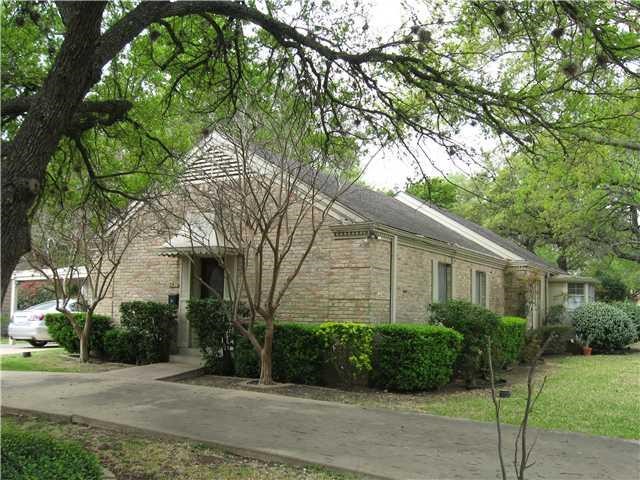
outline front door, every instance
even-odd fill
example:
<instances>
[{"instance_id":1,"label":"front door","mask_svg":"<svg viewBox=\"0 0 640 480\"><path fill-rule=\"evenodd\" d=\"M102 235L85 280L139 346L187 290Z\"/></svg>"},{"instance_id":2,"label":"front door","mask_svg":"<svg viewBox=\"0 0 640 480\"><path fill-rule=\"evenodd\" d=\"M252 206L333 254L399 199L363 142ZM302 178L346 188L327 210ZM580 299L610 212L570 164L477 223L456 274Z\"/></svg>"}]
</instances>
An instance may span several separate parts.
<instances>
[{"instance_id":1,"label":"front door","mask_svg":"<svg viewBox=\"0 0 640 480\"><path fill-rule=\"evenodd\" d=\"M200 297L204 299L212 297L220 298L224 298L224 270L215 258L201 258L201 278L203 283L200 287Z\"/></svg>"}]
</instances>

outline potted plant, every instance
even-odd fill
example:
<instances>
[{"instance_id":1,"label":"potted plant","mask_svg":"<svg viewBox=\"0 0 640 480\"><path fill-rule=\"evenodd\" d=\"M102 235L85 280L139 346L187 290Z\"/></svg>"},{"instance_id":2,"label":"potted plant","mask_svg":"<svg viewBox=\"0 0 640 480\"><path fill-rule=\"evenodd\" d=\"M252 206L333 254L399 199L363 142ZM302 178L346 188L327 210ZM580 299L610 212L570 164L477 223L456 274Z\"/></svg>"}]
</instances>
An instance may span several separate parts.
<instances>
[{"instance_id":1,"label":"potted plant","mask_svg":"<svg viewBox=\"0 0 640 480\"><path fill-rule=\"evenodd\" d=\"M579 340L582 346L582 352L584 356L591 356L592 352L592 347L590 347L590 341L591 339L592 338L588 337L585 339L580 338Z\"/></svg>"}]
</instances>

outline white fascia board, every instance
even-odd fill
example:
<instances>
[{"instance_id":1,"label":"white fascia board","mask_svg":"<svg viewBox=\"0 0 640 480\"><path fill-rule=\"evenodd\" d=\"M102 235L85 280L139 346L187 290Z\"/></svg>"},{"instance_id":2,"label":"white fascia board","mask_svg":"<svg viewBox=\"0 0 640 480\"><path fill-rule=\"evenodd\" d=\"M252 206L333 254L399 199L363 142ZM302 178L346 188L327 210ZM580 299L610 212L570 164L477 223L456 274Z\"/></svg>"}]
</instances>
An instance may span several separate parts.
<instances>
[{"instance_id":1,"label":"white fascia board","mask_svg":"<svg viewBox=\"0 0 640 480\"><path fill-rule=\"evenodd\" d=\"M524 259L513 252L499 245L480 234L470 229L410 195L400 191L395 197L399 201L437 222L498 255L503 258L510 260L519 261Z\"/></svg>"},{"instance_id":2,"label":"white fascia board","mask_svg":"<svg viewBox=\"0 0 640 480\"><path fill-rule=\"evenodd\" d=\"M19 282L22 281L47 280L52 278L53 272L49 269L43 269L45 274L36 269L29 269L25 270L21 270L15 271L12 275L12 279ZM79 279L87 277L87 271L85 267L78 267L76 268L61 268L57 269L57 273L61 278L66 279L70 277Z\"/></svg>"}]
</instances>

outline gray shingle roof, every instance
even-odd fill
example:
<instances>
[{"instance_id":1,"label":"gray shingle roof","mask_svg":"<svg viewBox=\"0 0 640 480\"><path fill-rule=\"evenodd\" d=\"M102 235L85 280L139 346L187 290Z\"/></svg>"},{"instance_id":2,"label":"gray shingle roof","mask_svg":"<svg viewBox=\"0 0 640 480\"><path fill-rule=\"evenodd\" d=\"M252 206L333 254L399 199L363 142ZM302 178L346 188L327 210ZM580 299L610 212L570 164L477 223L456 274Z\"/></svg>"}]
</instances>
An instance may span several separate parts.
<instances>
[{"instance_id":1,"label":"gray shingle roof","mask_svg":"<svg viewBox=\"0 0 640 480\"><path fill-rule=\"evenodd\" d=\"M516 254L528 262L547 268L552 268L556 270L561 271L555 264L549 262L538 256L513 240L503 237L492 231L480 225L447 210L434 204L418 199L425 204L467 228L483 236L498 245Z\"/></svg>"},{"instance_id":2,"label":"gray shingle roof","mask_svg":"<svg viewBox=\"0 0 640 480\"><path fill-rule=\"evenodd\" d=\"M354 184L338 196L337 201L368 221L454 245L497 258L502 258L492 251L452 229L405 204L396 198L360 185ZM512 240L503 237L477 224L435 205L423 202L458 223L517 255L526 261L544 268L560 271L557 267L534 254ZM330 197L334 197L338 191L344 187L334 178L309 167L302 170L302 178ZM294 171L299 171L300 163L294 160L285 160L259 147L255 149L262 158L280 168L289 168ZM220 155L212 160L220 162Z\"/></svg>"},{"instance_id":3,"label":"gray shingle roof","mask_svg":"<svg viewBox=\"0 0 640 480\"><path fill-rule=\"evenodd\" d=\"M376 191L358 185L354 185L338 198L339 202L372 222L378 223L411 233L421 235L429 238L456 245L498 258L495 254L451 229L415 210L392 197Z\"/></svg>"}]
</instances>

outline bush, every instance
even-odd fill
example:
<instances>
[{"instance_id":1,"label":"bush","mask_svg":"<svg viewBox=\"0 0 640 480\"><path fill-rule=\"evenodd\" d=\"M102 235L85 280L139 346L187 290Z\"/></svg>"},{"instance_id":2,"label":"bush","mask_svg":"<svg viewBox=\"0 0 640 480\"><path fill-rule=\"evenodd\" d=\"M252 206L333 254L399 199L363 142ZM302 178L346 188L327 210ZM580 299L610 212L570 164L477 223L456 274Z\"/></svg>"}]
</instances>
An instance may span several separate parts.
<instances>
[{"instance_id":1,"label":"bush","mask_svg":"<svg viewBox=\"0 0 640 480\"><path fill-rule=\"evenodd\" d=\"M461 334L449 328L434 325L398 324L376 325L373 344L371 382L374 387L402 391L414 391L434 389L447 384L450 380L453 373L453 366L460 350L463 338Z\"/></svg>"},{"instance_id":2,"label":"bush","mask_svg":"<svg viewBox=\"0 0 640 480\"><path fill-rule=\"evenodd\" d=\"M322 372L324 363L323 346L322 340L318 334L319 325L296 323L277 323L274 327L273 350L273 376L275 381L308 384L320 384L322 380ZM259 378L260 370L260 360L254 348L246 337L238 336L234 352L234 357L236 374L247 377ZM253 332L261 343L264 337L265 325L254 325Z\"/></svg>"},{"instance_id":3,"label":"bush","mask_svg":"<svg viewBox=\"0 0 640 480\"><path fill-rule=\"evenodd\" d=\"M500 318L492 344L492 360L496 368L504 368L517 362L520 360L525 341L525 336L527 329L527 320L520 317L506 317Z\"/></svg>"},{"instance_id":4,"label":"bush","mask_svg":"<svg viewBox=\"0 0 640 480\"><path fill-rule=\"evenodd\" d=\"M58 440L42 433L22 431L10 425L3 425L2 432L2 447L1 451L2 479L10 480L97 480L102 478L102 471L96 456L74 442Z\"/></svg>"},{"instance_id":5,"label":"bush","mask_svg":"<svg viewBox=\"0 0 640 480\"><path fill-rule=\"evenodd\" d=\"M139 348L140 342L139 335L122 328L115 328L106 332L104 339L104 356L110 361L124 363L129 363L133 364L144 363L144 358L140 358L141 349Z\"/></svg>"},{"instance_id":6,"label":"bush","mask_svg":"<svg viewBox=\"0 0 640 480\"><path fill-rule=\"evenodd\" d=\"M612 303L612 305L622 311L627 315L634 325L636 329L636 336L635 341L640 341L640 305L628 301L622 302L616 302Z\"/></svg>"},{"instance_id":7,"label":"bush","mask_svg":"<svg viewBox=\"0 0 640 480\"><path fill-rule=\"evenodd\" d=\"M499 319L497 315L484 307L460 300L452 300L445 303L431 304L431 322L438 323L455 330L464 335L461 352L456 363L456 369L463 378L468 386L473 385L476 378L488 369L487 363L486 348L488 337L494 338L498 327Z\"/></svg>"},{"instance_id":8,"label":"bush","mask_svg":"<svg viewBox=\"0 0 640 480\"><path fill-rule=\"evenodd\" d=\"M525 363L530 363L535 357L537 353L542 346L552 334L554 336L547 346L543 354L562 354L566 353L570 342L574 335L574 329L568 325L549 325L530 330L526 332L525 341L522 358Z\"/></svg>"},{"instance_id":9,"label":"bush","mask_svg":"<svg viewBox=\"0 0 640 480\"><path fill-rule=\"evenodd\" d=\"M45 321L50 335L56 342L70 353L79 353L80 348L79 339L68 319L61 313L50 313L45 316ZM94 314L92 318L92 325L89 342L89 351L99 356L104 355L104 337L107 331L113 328L110 317ZM74 317L82 328L86 317L86 313L74 313Z\"/></svg>"},{"instance_id":10,"label":"bush","mask_svg":"<svg viewBox=\"0 0 640 480\"><path fill-rule=\"evenodd\" d=\"M351 385L357 384L362 385L366 384L368 380L368 375L372 368L371 359L373 336L374 331L372 326L367 324L325 322L318 327L318 334L322 341L325 355L325 381L330 384Z\"/></svg>"},{"instance_id":11,"label":"bush","mask_svg":"<svg viewBox=\"0 0 640 480\"><path fill-rule=\"evenodd\" d=\"M572 320L575 326L578 338L583 342L587 342L594 350L605 351L618 350L633 342L637 337L636 327L626 313L611 305L599 301L581 306L572 313Z\"/></svg>"},{"instance_id":12,"label":"bush","mask_svg":"<svg viewBox=\"0 0 640 480\"><path fill-rule=\"evenodd\" d=\"M544 321L545 325L556 325L569 324L570 320L568 313L563 305L555 305L550 307L548 312Z\"/></svg>"},{"instance_id":13,"label":"bush","mask_svg":"<svg viewBox=\"0 0 640 480\"><path fill-rule=\"evenodd\" d=\"M226 375L233 375L233 366L232 355L234 331L230 316L232 303L216 298L206 298L208 299L190 300L188 303L187 318L196 331L199 341L201 351L205 360L205 368L208 372Z\"/></svg>"},{"instance_id":14,"label":"bush","mask_svg":"<svg viewBox=\"0 0 640 480\"><path fill-rule=\"evenodd\" d=\"M121 325L130 332L139 338L139 348L138 357L142 363L169 362L172 341L176 336L177 331L176 306L154 302L133 301L120 304Z\"/></svg>"}]
</instances>

